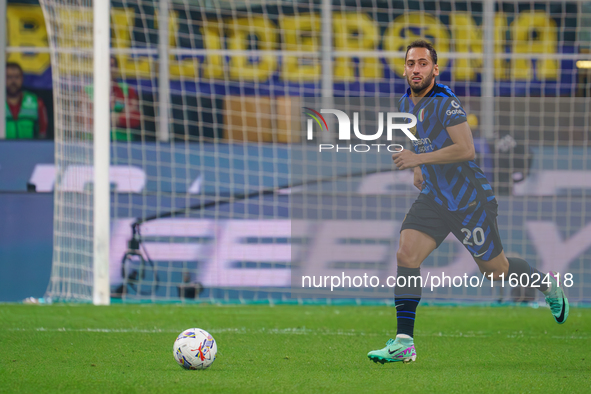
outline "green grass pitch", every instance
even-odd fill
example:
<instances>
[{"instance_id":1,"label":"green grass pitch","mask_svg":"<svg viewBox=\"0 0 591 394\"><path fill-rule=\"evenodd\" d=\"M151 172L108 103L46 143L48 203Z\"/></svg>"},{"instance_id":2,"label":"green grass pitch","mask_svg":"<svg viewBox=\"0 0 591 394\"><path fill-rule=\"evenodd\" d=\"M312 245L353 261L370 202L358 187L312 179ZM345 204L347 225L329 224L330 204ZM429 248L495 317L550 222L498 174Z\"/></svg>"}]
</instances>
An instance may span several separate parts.
<instances>
[{"instance_id":1,"label":"green grass pitch","mask_svg":"<svg viewBox=\"0 0 591 394\"><path fill-rule=\"evenodd\" d=\"M395 307L357 306L169 305L114 305L106 308L87 305L8 305L0 305L0 392L60 392L105 393L156 392L237 393L261 392L309 393L418 392L591 392L591 309L572 308L569 320L563 325L556 324L547 308L507 307L420 307L415 334L417 362L406 365L401 363L375 364L366 358L367 351L383 347L387 339L395 334ZM218 356L213 365L205 371L188 371L178 367L173 358L172 345L179 332L192 326L208 330L218 342Z\"/></svg>"}]
</instances>

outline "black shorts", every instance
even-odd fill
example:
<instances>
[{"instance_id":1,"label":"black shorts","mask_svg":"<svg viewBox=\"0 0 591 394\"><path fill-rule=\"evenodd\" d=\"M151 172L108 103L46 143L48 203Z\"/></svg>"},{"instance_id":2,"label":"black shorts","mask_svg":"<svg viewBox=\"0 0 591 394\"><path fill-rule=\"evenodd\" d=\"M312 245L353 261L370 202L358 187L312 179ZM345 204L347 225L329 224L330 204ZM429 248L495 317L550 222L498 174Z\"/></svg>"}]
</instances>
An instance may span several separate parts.
<instances>
[{"instance_id":1,"label":"black shorts","mask_svg":"<svg viewBox=\"0 0 591 394\"><path fill-rule=\"evenodd\" d=\"M495 201L477 204L474 208L463 212L450 211L433 201L421 193L404 219L401 229L414 229L422 232L432 237L436 242L437 248L450 232L460 241L473 257L488 261L499 255L503 250L496 219L498 206Z\"/></svg>"}]
</instances>

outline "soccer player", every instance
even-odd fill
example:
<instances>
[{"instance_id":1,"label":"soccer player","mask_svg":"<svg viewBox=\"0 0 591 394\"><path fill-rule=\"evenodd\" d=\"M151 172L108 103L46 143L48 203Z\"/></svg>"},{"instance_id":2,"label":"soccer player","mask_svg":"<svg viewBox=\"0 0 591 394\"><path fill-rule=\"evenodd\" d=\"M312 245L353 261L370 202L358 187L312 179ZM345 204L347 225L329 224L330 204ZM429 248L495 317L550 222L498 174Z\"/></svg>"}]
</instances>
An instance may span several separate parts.
<instances>
[{"instance_id":1,"label":"soccer player","mask_svg":"<svg viewBox=\"0 0 591 394\"><path fill-rule=\"evenodd\" d=\"M414 184L421 192L407 214L401 227L400 241L397 253L398 282L403 285L395 287L395 303L397 310L397 334L395 339L390 339L383 349L371 351L367 356L374 362L410 362L416 359L413 332L417 308L421 298L422 288L419 280L421 263L440 245L450 232L460 240L473 257L482 273L496 280L515 274L519 277L523 274L530 275L530 283L535 280L544 294L555 320L560 324L566 321L569 311L569 305L563 291L558 285L552 271L549 280L544 280L545 276L522 259L506 257L503 251L496 220L498 206L492 189L482 171L474 162L475 151L471 132L461 103L448 86L436 83L435 78L439 74L436 51L431 44L423 40L418 40L408 45L405 60L405 76L410 87L399 103L400 112L413 113L417 118L417 124L411 130L417 138L413 143L415 152L405 150L393 156L394 162L400 170L414 168Z\"/></svg>"}]
</instances>

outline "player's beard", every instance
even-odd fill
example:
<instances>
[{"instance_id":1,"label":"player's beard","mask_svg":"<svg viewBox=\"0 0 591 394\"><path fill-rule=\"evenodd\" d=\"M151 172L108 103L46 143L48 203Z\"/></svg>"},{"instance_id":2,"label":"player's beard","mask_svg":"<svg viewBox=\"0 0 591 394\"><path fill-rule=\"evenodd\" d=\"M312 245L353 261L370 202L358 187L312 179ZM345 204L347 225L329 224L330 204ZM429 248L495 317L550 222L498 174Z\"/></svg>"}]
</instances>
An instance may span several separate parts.
<instances>
[{"instance_id":1,"label":"player's beard","mask_svg":"<svg viewBox=\"0 0 591 394\"><path fill-rule=\"evenodd\" d=\"M432 69L431 73L426 77L423 80L420 84L416 86L412 84L412 75L410 76L407 75L407 82L414 93L417 94L421 93L424 89L430 85L434 78L434 69Z\"/></svg>"}]
</instances>

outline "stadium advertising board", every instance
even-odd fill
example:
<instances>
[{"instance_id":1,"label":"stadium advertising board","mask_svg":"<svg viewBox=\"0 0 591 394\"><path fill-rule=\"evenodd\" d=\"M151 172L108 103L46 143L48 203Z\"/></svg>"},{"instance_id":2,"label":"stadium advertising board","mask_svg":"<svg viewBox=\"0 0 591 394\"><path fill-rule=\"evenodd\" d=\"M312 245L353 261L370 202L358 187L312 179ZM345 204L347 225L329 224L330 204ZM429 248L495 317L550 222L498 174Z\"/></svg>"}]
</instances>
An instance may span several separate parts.
<instances>
[{"instance_id":1,"label":"stadium advertising board","mask_svg":"<svg viewBox=\"0 0 591 394\"><path fill-rule=\"evenodd\" d=\"M224 15L224 9L206 9L198 15L187 15L183 9L174 9L170 14L169 26L170 48L179 52L171 57L170 68L173 89L221 94L236 93L240 88L260 94L315 94L319 88L321 69L319 56L321 19L318 8L281 6L252 6L248 16ZM391 3L357 2L360 9L343 7L341 12L333 14L335 62L333 71L336 95L380 92L384 94L404 92L403 64L398 57L378 54L405 50L406 45L415 38L426 37L434 42L440 53L441 82L450 85L458 95L479 95L483 51L482 2L447 2L447 9L438 7L436 2L417 3L397 2ZM572 94L576 77L574 59L561 59L550 55L577 53L577 3L505 2L498 5L494 19L494 50L496 54L517 54L495 58L495 77L500 94ZM157 38L144 33L143 24L154 30L158 17L155 10L144 7L142 12L150 16L142 19L133 7L121 8L115 0L112 7L113 47L119 51L118 58L122 75L134 82L129 76L140 76L140 83L148 87L156 66L153 55L125 54L133 43L142 43L144 49L157 47ZM8 47L47 47L47 34L41 8L35 5L12 3L8 5ZM51 89L50 57L48 52L11 52L8 59L22 64L27 76L26 85L32 88ZM287 54L269 52L248 54L250 50L273 51L286 50ZM74 18L63 18L65 29L75 28L67 23ZM234 55L223 50L237 50ZM306 56L295 52L310 52Z\"/></svg>"},{"instance_id":2,"label":"stadium advertising board","mask_svg":"<svg viewBox=\"0 0 591 394\"><path fill-rule=\"evenodd\" d=\"M181 283L181 267L193 268L199 275L192 278L211 288L242 287L246 288L287 287L291 284L290 262L293 250L302 234L294 234L288 200L298 199L297 195L286 193L268 197L264 205L257 199L224 203L204 210L197 217L163 218L142 224L144 247L163 271L176 272L177 276L168 278L169 283ZM580 183L591 178L583 158L590 156L587 148L569 149L570 161L561 161L559 166L546 171L537 158L550 152L535 151L533 167L539 169L528 178L529 186L515 191L513 196L499 196L499 226L507 253L526 257L542 270L554 269L575 274L570 297L574 300L591 299L583 273L591 268L591 204L580 197L591 188L591 184ZM412 188L412 173L407 171L374 173L357 179L353 193L330 201L342 208L334 220L322 220L320 227L312 222L303 222L296 226L322 246L321 250L311 249L302 272L310 276L342 274L336 261L354 264L362 251L364 263L374 262L376 268L364 271L381 278L392 274L396 268L395 253L399 227L408 203L417 194ZM110 176L115 189L121 192L113 195L112 205L116 215L111 228L111 281L114 286L121 282L121 262L131 235L131 225L135 219L147 213L140 208L146 204L166 212L187 202L186 192L196 199L211 198L220 191L220 183L204 174L195 173L177 179L193 179L186 184L156 184L149 180L155 178L155 167L113 166ZM75 184L68 181L67 171L81 175L87 174L88 169L65 169L64 174L58 174L51 166L54 145L50 142L5 142L0 145L0 189L23 192L28 182L49 193L57 181L68 183L71 192L83 191L89 184L92 178L80 176ZM477 269L471 257L454 237L448 237L441 247L441 252L425 261L425 271L435 275L457 275L476 273ZM7 206L4 224L11 224L10 237L0 240L4 266L19 265L23 259L18 253L7 253L15 247L8 243L12 239L29 239L30 228L15 220L22 211L34 211L40 200L19 197ZM235 166L237 171L262 152L258 149L219 145L216 152L233 152L234 161L220 161L205 150L195 159L206 167L210 165ZM373 240L374 244L365 246L343 244L343 240L358 234L360 228L366 229L365 238ZM178 199L162 195L156 203L156 197L140 192L158 188L179 191ZM358 210L368 206L382 207L380 216L371 218ZM37 216L38 228L51 228L51 214ZM36 243L51 245L51 231L41 231ZM277 161L277 148L262 151L269 162ZM163 150L160 154L161 159L185 161L185 157L176 157ZM41 166L45 172L44 183L35 183L35 174ZM244 184L227 182L237 188L226 192L238 193L244 190ZM285 238L286 242L270 243L261 241L270 237ZM338 245L329 256L321 252L329 245ZM262 168L262 173L272 174L276 167ZM49 248L47 258L38 260L50 265ZM135 182L123 181L134 173ZM142 162L131 157L127 162ZM263 182L257 188L270 187ZM203 242L186 242L196 238ZM46 276L48 269L38 270ZM266 205L271 208L267 211L260 208ZM11 161L16 154L21 160ZM18 206L18 210L10 210L10 206Z\"/></svg>"}]
</instances>

